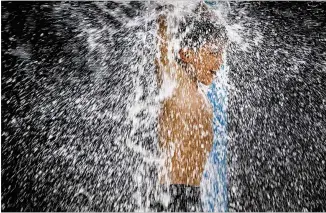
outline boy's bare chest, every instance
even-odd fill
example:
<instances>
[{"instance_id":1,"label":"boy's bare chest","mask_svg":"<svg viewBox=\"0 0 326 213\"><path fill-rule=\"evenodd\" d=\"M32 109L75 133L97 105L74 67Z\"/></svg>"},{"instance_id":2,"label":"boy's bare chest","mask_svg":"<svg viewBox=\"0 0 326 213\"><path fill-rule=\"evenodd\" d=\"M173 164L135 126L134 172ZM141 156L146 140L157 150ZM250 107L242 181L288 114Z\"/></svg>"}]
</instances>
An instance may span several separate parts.
<instances>
[{"instance_id":1,"label":"boy's bare chest","mask_svg":"<svg viewBox=\"0 0 326 213\"><path fill-rule=\"evenodd\" d=\"M186 95L179 93L174 94L171 98L165 100L163 106L161 113L161 124L167 132L170 132L171 139L177 139L194 140L198 139L199 140L211 138L212 134L212 120L213 114L211 106L206 101L204 97L198 92L194 92Z\"/></svg>"},{"instance_id":2,"label":"boy's bare chest","mask_svg":"<svg viewBox=\"0 0 326 213\"><path fill-rule=\"evenodd\" d=\"M213 115L212 108L202 95L196 91L192 91L186 95L181 93L175 92L173 96L165 100L162 105L159 122L159 144L162 151L167 154L167 164L170 169L169 178L171 178L170 182L177 184L187 184L199 186L201 177L208 155L211 150L213 143L213 122L212 124ZM166 180L162 178L163 184Z\"/></svg>"}]
</instances>

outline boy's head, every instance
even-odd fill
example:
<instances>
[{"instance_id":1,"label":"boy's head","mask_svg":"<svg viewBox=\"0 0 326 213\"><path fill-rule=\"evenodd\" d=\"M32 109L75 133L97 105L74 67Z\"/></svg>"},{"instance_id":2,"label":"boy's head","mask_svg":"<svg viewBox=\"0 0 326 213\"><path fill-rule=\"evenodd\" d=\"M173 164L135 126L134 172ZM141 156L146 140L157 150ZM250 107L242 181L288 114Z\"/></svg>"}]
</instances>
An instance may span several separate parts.
<instances>
[{"instance_id":1,"label":"boy's head","mask_svg":"<svg viewBox=\"0 0 326 213\"><path fill-rule=\"evenodd\" d=\"M215 76L216 72L220 67L223 62L222 60L222 56L227 40L226 31L224 26L214 24L204 16L199 19L192 19L186 18L186 21L180 26L182 26L179 31L180 33L185 32L184 34L186 34L181 43L181 48L179 52L179 61L184 64L191 64L195 69L195 78L202 83L206 85L211 84ZM190 32L187 32L186 31L187 28L191 28Z\"/></svg>"}]
</instances>

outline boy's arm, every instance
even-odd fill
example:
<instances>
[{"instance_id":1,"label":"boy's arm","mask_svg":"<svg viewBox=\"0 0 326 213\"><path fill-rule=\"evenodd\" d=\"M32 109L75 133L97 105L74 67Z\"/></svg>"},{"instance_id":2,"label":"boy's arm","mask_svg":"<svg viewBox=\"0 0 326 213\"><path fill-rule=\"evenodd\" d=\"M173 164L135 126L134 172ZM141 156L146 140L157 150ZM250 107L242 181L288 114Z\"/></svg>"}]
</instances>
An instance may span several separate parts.
<instances>
[{"instance_id":1,"label":"boy's arm","mask_svg":"<svg viewBox=\"0 0 326 213\"><path fill-rule=\"evenodd\" d=\"M156 70L157 73L157 77L159 88L162 84L163 72L168 71L169 67L168 52L168 42L167 27L167 23L166 16L164 15L160 15L157 21L158 25L158 43L159 51L158 55L155 60Z\"/></svg>"}]
</instances>

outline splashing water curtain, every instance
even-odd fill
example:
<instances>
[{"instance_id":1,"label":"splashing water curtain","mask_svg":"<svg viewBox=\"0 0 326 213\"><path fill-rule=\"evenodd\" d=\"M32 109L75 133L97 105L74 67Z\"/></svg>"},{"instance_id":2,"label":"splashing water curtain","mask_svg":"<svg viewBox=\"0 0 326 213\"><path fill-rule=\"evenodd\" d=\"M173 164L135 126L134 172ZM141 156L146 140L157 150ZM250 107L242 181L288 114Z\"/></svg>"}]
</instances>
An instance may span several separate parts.
<instances>
[{"instance_id":1,"label":"splashing water curtain","mask_svg":"<svg viewBox=\"0 0 326 213\"><path fill-rule=\"evenodd\" d=\"M219 69L209 69L214 83L207 85L200 83L186 87L184 98L179 103L184 106L197 105L190 100L200 100L210 107L205 118L197 108L181 118L190 117L199 122L193 125L177 123L180 135L187 131L201 131L202 135L194 133L197 139L188 150L197 149L200 136L208 134L213 144L204 167L188 163L182 169L201 167L204 171L196 179L196 190L199 185L202 208L205 212L252 211L325 211L326 177L325 168L326 142L326 68L325 56L326 48L326 2L263 2L181 1L167 1L52 2L2 2L2 59L1 82L2 87L1 200L1 211L125 211L149 212L167 209L174 196L162 190L158 174L165 163L159 145L159 125L162 102L172 97L180 84L170 76L166 76L160 88L157 77L155 60L158 56L160 36L158 30L158 20L161 13L166 14L167 32L171 35L166 58L179 62L179 49L183 50L185 39L196 26L189 20L196 21L208 14L197 9L199 5L207 7L210 23L225 28L227 46L223 54L223 62ZM210 132L202 130L201 121L207 119L211 125ZM220 45L212 47L212 53L216 53ZM193 77L193 70L187 70L187 75ZM193 201L187 197L182 204Z\"/></svg>"},{"instance_id":2,"label":"splashing water curtain","mask_svg":"<svg viewBox=\"0 0 326 213\"><path fill-rule=\"evenodd\" d=\"M159 39L156 33L157 8L158 4L152 2L134 3L132 7L123 3L88 3L77 5L65 2L41 6L44 10L53 7L51 15L55 16L53 29L59 31L54 35L66 36L64 29L72 27L74 33L60 55L57 66L52 69L53 74L44 79L41 75L35 77L44 81L45 88L60 88L64 85L75 85L60 92L54 89L48 90L47 96L40 94L38 89L34 91L43 99L39 103L36 99L30 113L34 116L42 115L33 126L40 129L49 124L49 132L38 131L47 136L46 143L36 144L34 151L41 150L45 153L53 153L54 157L44 156L45 160L38 163L36 180L45 181L42 175L48 173L49 167L56 181L71 183L66 190L61 184L54 185L54 193L63 190L67 196L59 209L91 211L106 210L113 211L150 211L153 197L159 197L163 203L170 199L160 192L156 173L162 162L157 151L157 133L154 127L159 110L159 102L173 94L175 83L168 81L158 93L154 72L154 57L156 53L156 39ZM227 211L225 161L225 133L226 117L225 109L227 100L225 80L227 72L226 65L223 65L211 87L202 89L214 108L214 144L203 177L201 198L204 211ZM180 46L181 39L175 35L184 16L189 15L194 18L193 9L198 5L199 1L188 3L182 1L173 3L174 11L168 13L169 30L172 36L168 57L173 58L177 54L174 49ZM38 71L27 48L18 46L15 55L27 65L28 69ZM84 181L83 176L91 177L101 171L96 178L97 184L93 187L92 183ZM63 158L68 160L66 174L61 177ZM206 2L212 11L216 9L216 2ZM64 120L56 120L65 112L69 112ZM27 76L25 83L33 82L33 76ZM41 38L48 35L41 32L39 41L45 43ZM50 123L44 115L51 113ZM109 184L110 188L100 188L102 184ZM82 72L78 69L88 69L88 72ZM46 194L44 200L52 200ZM47 72L43 66L40 72ZM193 27L187 26L186 32ZM91 84L82 84L82 80ZM90 130L84 133L82 128ZM55 107L58 102L61 108ZM97 118L102 122L94 122ZM50 148L59 146L54 150Z\"/></svg>"}]
</instances>

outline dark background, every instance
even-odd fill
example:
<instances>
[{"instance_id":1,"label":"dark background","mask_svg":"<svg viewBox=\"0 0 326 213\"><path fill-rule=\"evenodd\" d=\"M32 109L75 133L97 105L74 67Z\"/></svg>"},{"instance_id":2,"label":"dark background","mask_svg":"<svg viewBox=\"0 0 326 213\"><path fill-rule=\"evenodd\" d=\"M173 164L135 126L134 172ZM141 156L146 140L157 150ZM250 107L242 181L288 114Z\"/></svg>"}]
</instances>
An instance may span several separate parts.
<instances>
[{"instance_id":1,"label":"dark background","mask_svg":"<svg viewBox=\"0 0 326 213\"><path fill-rule=\"evenodd\" d=\"M238 211L325 211L326 181L325 177L326 159L326 131L325 127L326 115L326 82L325 54L326 48L325 3L295 2L262 2L246 5L249 16L257 21L248 23L248 29L258 27L262 33L263 39L262 43L250 53L230 52L229 61L231 68L230 81L234 86L229 97L229 167L231 171L229 179L230 207ZM256 51L260 54L258 59Z\"/></svg>"},{"instance_id":2,"label":"dark background","mask_svg":"<svg viewBox=\"0 0 326 213\"><path fill-rule=\"evenodd\" d=\"M131 184L133 172L141 162L140 156L129 151L119 152L127 149L123 143L117 143L116 138L126 139L120 134L130 132L130 125L123 123L126 119L126 100L134 86L129 83L136 74L120 72L130 67L129 63L114 63L124 58L133 57L133 50L121 51L134 44L129 39L134 31L122 30L112 36L103 36L101 41L107 51L104 56L88 49L86 36L80 36L81 29L78 25L88 24L100 28L107 24L113 29L124 28L119 21L100 10L92 3L77 2L67 3L66 9L54 10L62 3L30 2L2 2L2 55L1 72L2 142L1 147L2 211L73 211L78 210L101 211L127 211L135 208L131 196L135 186ZM241 21L247 29L246 40L254 40L254 29L263 35L262 42L247 52L241 51L237 45L231 45L228 58L230 83L228 117L229 144L228 149L229 185L229 210L243 211L325 211L326 201L326 158L326 117L326 69L325 54L326 48L325 3L309 2L243 2L230 4L229 22ZM108 3L104 6L109 10L121 7L124 14L131 19L138 16L143 10L140 3L135 2L128 4ZM146 87L150 87L153 77L145 72L141 79ZM107 63L112 72L101 72L103 62ZM120 113L117 120L106 112ZM91 111L95 103L96 109ZM151 141L151 135L146 141Z\"/></svg>"}]
</instances>

